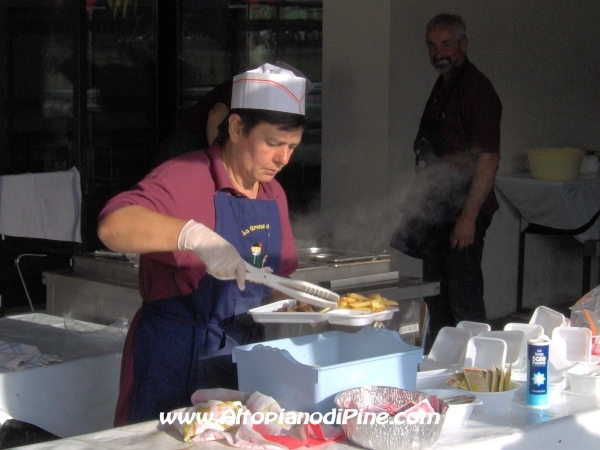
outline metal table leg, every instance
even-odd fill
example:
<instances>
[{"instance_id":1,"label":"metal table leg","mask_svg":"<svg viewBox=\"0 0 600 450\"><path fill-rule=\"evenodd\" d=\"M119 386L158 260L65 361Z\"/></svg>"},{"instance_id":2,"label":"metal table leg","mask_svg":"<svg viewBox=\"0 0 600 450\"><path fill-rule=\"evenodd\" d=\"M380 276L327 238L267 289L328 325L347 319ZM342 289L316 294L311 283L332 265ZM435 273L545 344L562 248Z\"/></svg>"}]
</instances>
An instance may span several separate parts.
<instances>
[{"instance_id":1,"label":"metal table leg","mask_svg":"<svg viewBox=\"0 0 600 450\"><path fill-rule=\"evenodd\" d=\"M15 260L15 264L17 268L20 277L26 294L28 300L32 311L34 313L36 312L31 298L28 290L26 286L25 280L22 274L19 264L22 257L30 256L39 257L44 257L48 255L44 254L20 254Z\"/></svg>"},{"instance_id":2,"label":"metal table leg","mask_svg":"<svg viewBox=\"0 0 600 450\"><path fill-rule=\"evenodd\" d=\"M519 234L518 264L517 291L517 296L516 311L520 313L523 309L523 297L524 275L524 267L525 245L526 230L522 230Z\"/></svg>"},{"instance_id":3,"label":"metal table leg","mask_svg":"<svg viewBox=\"0 0 600 450\"><path fill-rule=\"evenodd\" d=\"M583 270L582 291L582 296L584 295L592 289L591 280L591 268L592 256L599 260L598 269L598 275L597 282L600 283L600 240L588 240L584 242Z\"/></svg>"}]
</instances>

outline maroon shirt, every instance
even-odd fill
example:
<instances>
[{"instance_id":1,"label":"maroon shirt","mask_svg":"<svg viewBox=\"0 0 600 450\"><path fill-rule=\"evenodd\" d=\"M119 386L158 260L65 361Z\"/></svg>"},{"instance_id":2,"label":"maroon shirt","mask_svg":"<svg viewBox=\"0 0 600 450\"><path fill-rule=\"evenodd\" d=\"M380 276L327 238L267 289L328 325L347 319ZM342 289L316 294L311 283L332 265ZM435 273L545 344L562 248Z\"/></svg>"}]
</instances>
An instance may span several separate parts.
<instances>
[{"instance_id":1,"label":"maroon shirt","mask_svg":"<svg viewBox=\"0 0 600 450\"><path fill-rule=\"evenodd\" d=\"M464 167L465 159L460 156L468 156L471 151L500 154L500 125L502 110L502 106L499 98L489 79L466 59L460 69L455 71L445 83L442 75L437 79L423 114L423 118L434 118L441 110L441 146L440 150L444 157L459 170L472 170L474 166ZM479 212L491 217L499 207L493 187ZM457 80L457 74L462 71Z\"/></svg>"},{"instance_id":2,"label":"maroon shirt","mask_svg":"<svg viewBox=\"0 0 600 450\"><path fill-rule=\"evenodd\" d=\"M221 189L228 189L233 195L242 195L232 185L220 155L220 146L216 143L208 149L187 153L164 163L149 174L131 190L119 194L110 200L100 213L99 222L112 212L120 208L131 205L138 205L163 214L187 220L192 219L214 230L215 224L215 214L214 195ZM175 251L141 255L139 270L139 290L143 300L153 300L188 294L197 288L206 271L205 264L192 252ZM288 276L297 269L297 255L290 222L286 197L282 187L275 179L259 186L257 199L276 199L280 215L282 238L281 261L278 275Z\"/></svg>"}]
</instances>

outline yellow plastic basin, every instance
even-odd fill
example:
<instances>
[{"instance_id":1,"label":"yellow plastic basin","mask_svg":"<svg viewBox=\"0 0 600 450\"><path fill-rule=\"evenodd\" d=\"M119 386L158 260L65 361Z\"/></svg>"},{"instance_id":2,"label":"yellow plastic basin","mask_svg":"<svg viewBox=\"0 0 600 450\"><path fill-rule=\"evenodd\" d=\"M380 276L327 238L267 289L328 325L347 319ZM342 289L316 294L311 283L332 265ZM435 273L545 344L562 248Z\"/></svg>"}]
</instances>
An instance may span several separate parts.
<instances>
[{"instance_id":1,"label":"yellow plastic basin","mask_svg":"<svg viewBox=\"0 0 600 450\"><path fill-rule=\"evenodd\" d=\"M535 178L548 181L567 181L577 179L579 174L584 154L583 150L575 148L568 148L539 148L528 150L527 155L531 175Z\"/></svg>"}]
</instances>

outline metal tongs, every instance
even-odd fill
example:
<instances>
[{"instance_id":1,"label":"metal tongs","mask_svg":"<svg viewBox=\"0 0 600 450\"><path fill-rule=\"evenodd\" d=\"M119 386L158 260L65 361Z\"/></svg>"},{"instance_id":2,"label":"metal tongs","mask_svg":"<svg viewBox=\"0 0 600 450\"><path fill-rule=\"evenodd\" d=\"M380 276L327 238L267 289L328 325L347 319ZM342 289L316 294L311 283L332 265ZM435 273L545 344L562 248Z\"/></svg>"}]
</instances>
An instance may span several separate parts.
<instances>
[{"instance_id":1,"label":"metal tongs","mask_svg":"<svg viewBox=\"0 0 600 450\"><path fill-rule=\"evenodd\" d=\"M338 294L314 284L305 281L289 279L268 273L253 266L245 261L246 269L246 280L251 282L263 284L291 296L292 298L318 307L336 309L338 301L340 297Z\"/></svg>"}]
</instances>

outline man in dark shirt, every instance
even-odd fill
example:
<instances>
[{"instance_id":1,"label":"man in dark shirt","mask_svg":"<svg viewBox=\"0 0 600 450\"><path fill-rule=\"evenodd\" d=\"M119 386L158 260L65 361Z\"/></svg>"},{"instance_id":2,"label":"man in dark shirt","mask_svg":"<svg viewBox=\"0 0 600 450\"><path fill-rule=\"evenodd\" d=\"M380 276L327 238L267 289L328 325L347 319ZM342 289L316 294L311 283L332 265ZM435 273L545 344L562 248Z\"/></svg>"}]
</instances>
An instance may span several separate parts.
<instances>
[{"instance_id":1,"label":"man in dark shirt","mask_svg":"<svg viewBox=\"0 0 600 450\"><path fill-rule=\"evenodd\" d=\"M418 209L421 231L429 228L430 234L425 240L429 247L416 257L423 258L423 279L427 281L440 281L440 295L426 298L430 313L430 327L433 338L443 326L453 326L463 320L482 322L486 321L481 264L485 233L498 206L493 187L499 160L501 103L491 83L467 58L467 40L464 20L459 16L441 13L429 22L426 29L426 39L430 60L439 75L424 111L414 146L417 172L413 186L413 209Z\"/></svg>"}]
</instances>

